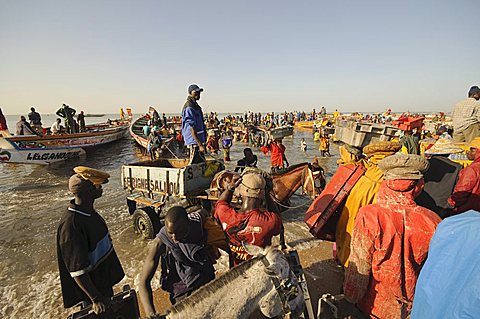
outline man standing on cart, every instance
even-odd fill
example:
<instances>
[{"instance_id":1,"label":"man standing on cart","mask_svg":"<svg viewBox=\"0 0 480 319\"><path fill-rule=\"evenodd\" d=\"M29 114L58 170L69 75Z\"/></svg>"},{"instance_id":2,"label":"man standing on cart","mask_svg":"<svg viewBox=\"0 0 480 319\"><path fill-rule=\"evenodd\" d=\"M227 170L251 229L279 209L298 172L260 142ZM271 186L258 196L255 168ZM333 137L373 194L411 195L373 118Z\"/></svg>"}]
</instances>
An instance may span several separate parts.
<instances>
[{"instance_id":1,"label":"man standing on cart","mask_svg":"<svg viewBox=\"0 0 480 319\"><path fill-rule=\"evenodd\" d=\"M203 161L204 159L206 136L206 128L203 116L203 110L197 102L200 98L201 93L204 89L195 84L191 84L188 88L189 95L182 109L182 133L185 144L189 151L191 163L197 163Z\"/></svg>"}]
</instances>

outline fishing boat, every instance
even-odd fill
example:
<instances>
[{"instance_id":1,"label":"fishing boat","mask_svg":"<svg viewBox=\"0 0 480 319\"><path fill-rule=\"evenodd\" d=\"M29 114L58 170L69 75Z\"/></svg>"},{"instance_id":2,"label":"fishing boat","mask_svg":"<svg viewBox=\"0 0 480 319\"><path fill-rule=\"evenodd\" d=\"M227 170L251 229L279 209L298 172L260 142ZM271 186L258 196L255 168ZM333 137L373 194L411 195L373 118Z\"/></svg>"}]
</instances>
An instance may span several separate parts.
<instances>
[{"instance_id":1,"label":"fishing boat","mask_svg":"<svg viewBox=\"0 0 480 319\"><path fill-rule=\"evenodd\" d=\"M311 130L315 127L319 127L327 125L329 118L325 117L327 118L317 120L305 121L298 121L294 123L294 127L297 129L300 129Z\"/></svg>"},{"instance_id":2,"label":"fishing boat","mask_svg":"<svg viewBox=\"0 0 480 319\"><path fill-rule=\"evenodd\" d=\"M149 115L145 115L132 122L129 130L131 136L139 146L146 150L147 150L148 146L148 137L144 135L143 128L147 123L150 119ZM163 136L163 143L170 154L176 157L178 152L179 152L178 147L174 147L176 145L174 136L170 136L166 138ZM178 123L167 122L170 125L174 125L174 126L176 130L181 129L176 127L180 124Z\"/></svg>"},{"instance_id":3,"label":"fishing boat","mask_svg":"<svg viewBox=\"0 0 480 319\"><path fill-rule=\"evenodd\" d=\"M149 120L149 116L145 115L132 122L129 129L131 137L135 140L138 145L146 149L147 149L148 143L148 137L144 135L143 131L143 127L146 125Z\"/></svg>"},{"instance_id":4,"label":"fishing boat","mask_svg":"<svg viewBox=\"0 0 480 319\"><path fill-rule=\"evenodd\" d=\"M132 122L129 129L131 137L136 141L138 145L146 149L148 145L148 137L144 135L143 128L148 122L152 118L147 114ZM173 126L176 132L181 131L181 123L177 122L172 122L168 122L169 127ZM166 141L173 141L172 135Z\"/></svg>"},{"instance_id":5,"label":"fishing boat","mask_svg":"<svg viewBox=\"0 0 480 319\"><path fill-rule=\"evenodd\" d=\"M0 162L5 163L22 163L47 165L52 163L80 157L85 154L87 149L116 141L122 138L127 131L130 123L127 121L108 121L110 122L88 125L86 127L86 132L70 134L48 135L40 136L34 135L6 136L0 137Z\"/></svg>"}]
</instances>

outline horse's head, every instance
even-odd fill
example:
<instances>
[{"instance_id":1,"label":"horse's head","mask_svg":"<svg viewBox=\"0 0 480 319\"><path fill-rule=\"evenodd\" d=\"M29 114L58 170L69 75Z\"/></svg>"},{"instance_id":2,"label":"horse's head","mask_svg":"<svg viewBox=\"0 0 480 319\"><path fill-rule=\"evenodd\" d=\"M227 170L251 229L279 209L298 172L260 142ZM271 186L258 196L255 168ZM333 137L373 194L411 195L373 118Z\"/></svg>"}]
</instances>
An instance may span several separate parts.
<instances>
[{"instance_id":1,"label":"horse's head","mask_svg":"<svg viewBox=\"0 0 480 319\"><path fill-rule=\"evenodd\" d=\"M271 278L274 288L262 298L259 303L260 310L266 317L273 318L290 312L293 318L299 317L304 307L304 297L296 277L290 269L290 265L287 258L283 252L277 248L269 246L264 249L256 246L247 245L247 251L261 259L265 267L265 273Z\"/></svg>"},{"instance_id":2,"label":"horse's head","mask_svg":"<svg viewBox=\"0 0 480 319\"><path fill-rule=\"evenodd\" d=\"M323 168L319 165L316 156L315 159L310 163L308 165L305 169L302 177L303 181L302 180L303 186L303 193L309 195L313 200L321 193L325 186L326 182Z\"/></svg>"}]
</instances>

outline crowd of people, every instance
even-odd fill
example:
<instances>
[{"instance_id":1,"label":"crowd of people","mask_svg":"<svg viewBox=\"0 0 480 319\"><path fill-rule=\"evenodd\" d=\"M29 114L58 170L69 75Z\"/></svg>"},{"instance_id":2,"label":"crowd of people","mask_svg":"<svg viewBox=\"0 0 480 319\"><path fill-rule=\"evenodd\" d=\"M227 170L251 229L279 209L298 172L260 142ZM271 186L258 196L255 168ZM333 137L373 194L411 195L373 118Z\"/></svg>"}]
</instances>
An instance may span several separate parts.
<instances>
[{"instance_id":1,"label":"crowd of people","mask_svg":"<svg viewBox=\"0 0 480 319\"><path fill-rule=\"evenodd\" d=\"M462 140L467 147L466 156L471 162L465 168L447 157L453 151L439 152L435 145L421 156L413 150L411 134L407 131L403 139L370 143L362 148L346 144L339 147L338 169L331 180L340 180L345 169L361 172L336 210L336 219L333 227L335 260L346 270L343 288L345 299L368 318L406 318L411 314L439 313L431 306L446 298L449 287L438 286L437 281L448 281L445 277L463 278L462 288L471 292L474 300L478 299L475 286L479 279L475 268L464 274L451 263L462 262L463 255L452 251L465 244L464 239L476 249L476 228L470 225L480 225L480 132L476 131L480 126L480 88L472 87L468 99L455 106L453 139ZM170 301L174 304L215 278L214 265L221 249L230 257L230 266L234 267L253 257L245 249L245 243L264 247L270 245L273 237L279 235L283 227L281 216L275 211L270 211L265 193L267 181L255 168L258 160L250 148L244 148L244 158L238 161L236 170L243 173L230 179L211 212L201 209L190 213L182 206L173 206L166 212L165 223L151 245L140 276L139 293L146 315L155 315L151 283L157 268L161 266L161 287L170 294ZM64 305L70 307L81 301L91 302L96 313L104 312L113 293L112 287L122 279L124 273L116 254L104 220L94 209L94 201L102 196L101 184L108 181L108 174L87 167L77 167L69 182L69 190L75 196L61 220L57 235L58 258ZM203 160L206 152L217 153L223 148L224 161L230 161L229 150L235 137L232 124L242 119L232 117L222 123L213 113L205 122L199 100L203 89L193 84L188 89L187 101L182 110L182 129L180 133L192 163ZM262 153L271 153L271 166L274 173L289 166L281 138L270 138L261 147ZM444 313L455 313L464 300L456 299L441 304ZM152 114L152 124L168 128L168 119ZM322 132L316 132L324 156L330 156L328 146L321 144ZM471 318L480 315L478 306L467 306ZM313 203L331 198L332 194L323 191ZM246 113L244 120L258 122L258 114ZM234 192L241 197L240 206L232 205ZM444 261L453 267L442 272L438 271ZM446 139L444 130L439 130L440 140ZM276 121L274 114L264 124ZM302 140L300 147L306 151L306 141Z\"/></svg>"}]
</instances>

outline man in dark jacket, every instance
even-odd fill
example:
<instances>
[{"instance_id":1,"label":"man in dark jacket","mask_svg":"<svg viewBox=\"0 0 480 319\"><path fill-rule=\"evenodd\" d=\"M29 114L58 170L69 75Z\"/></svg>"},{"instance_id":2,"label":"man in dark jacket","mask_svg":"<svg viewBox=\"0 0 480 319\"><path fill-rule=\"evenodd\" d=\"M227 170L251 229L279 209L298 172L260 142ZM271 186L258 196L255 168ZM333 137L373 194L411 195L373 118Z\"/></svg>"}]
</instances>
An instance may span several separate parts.
<instances>
[{"instance_id":1,"label":"man in dark jacket","mask_svg":"<svg viewBox=\"0 0 480 319\"><path fill-rule=\"evenodd\" d=\"M77 116L77 120L79 125L80 131L80 132L84 132L86 131L85 118L84 111L81 111Z\"/></svg>"},{"instance_id":2,"label":"man in dark jacket","mask_svg":"<svg viewBox=\"0 0 480 319\"><path fill-rule=\"evenodd\" d=\"M56 115L60 116L60 117L64 118L65 123L65 127L68 133L76 133L75 126L74 116L76 112L76 110L72 108L65 104L63 104L62 108L61 108L57 110Z\"/></svg>"},{"instance_id":3,"label":"man in dark jacket","mask_svg":"<svg viewBox=\"0 0 480 319\"><path fill-rule=\"evenodd\" d=\"M75 197L65 211L59 225L57 233L57 254L64 307L69 308L83 301L92 304L92 310L97 314L105 311L113 294L112 287L124 277L124 272L114 249L106 223L93 207L94 201L103 195L101 184L108 182L109 174L89 168L80 166L73 170L77 173L69 178L69 190Z\"/></svg>"},{"instance_id":4,"label":"man in dark jacket","mask_svg":"<svg viewBox=\"0 0 480 319\"><path fill-rule=\"evenodd\" d=\"M31 111L28 115L31 127L40 135L44 134L43 133L41 118L40 114L37 112L36 112L34 107L31 107Z\"/></svg>"},{"instance_id":5,"label":"man in dark jacket","mask_svg":"<svg viewBox=\"0 0 480 319\"><path fill-rule=\"evenodd\" d=\"M169 292L172 305L181 298L185 297L214 278L215 274L213 263L209 255L207 247L207 235L204 229L203 222L207 218L198 212L188 213L182 206L174 206L168 210L165 219L165 225L156 236L152 243L143 267L140 279L139 295L147 317L155 314L151 284L150 284L161 259L162 263L162 277L161 281L162 289Z\"/></svg>"}]
</instances>

